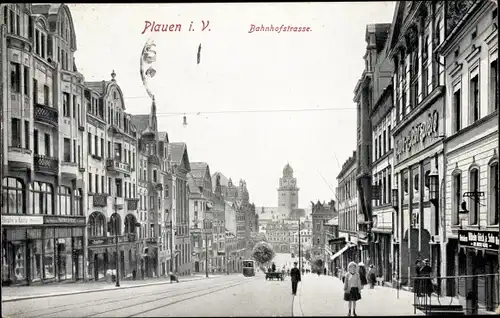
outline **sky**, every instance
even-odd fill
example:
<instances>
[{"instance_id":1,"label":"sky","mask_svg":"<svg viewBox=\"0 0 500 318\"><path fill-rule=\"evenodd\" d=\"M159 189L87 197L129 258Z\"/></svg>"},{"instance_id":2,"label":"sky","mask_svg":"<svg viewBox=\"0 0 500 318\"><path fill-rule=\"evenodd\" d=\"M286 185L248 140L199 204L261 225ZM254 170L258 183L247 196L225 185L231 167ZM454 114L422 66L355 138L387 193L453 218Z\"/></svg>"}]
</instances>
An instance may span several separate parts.
<instances>
[{"instance_id":1,"label":"sky","mask_svg":"<svg viewBox=\"0 0 500 318\"><path fill-rule=\"evenodd\" d=\"M140 76L140 56L146 40L151 39L156 42L157 60L154 67L157 72L150 85L156 100L159 131L167 131L171 142L186 142L190 162L208 162L212 174L219 171L235 183L244 178L252 201L258 206L277 206L279 179L286 164L292 165L299 189L299 206L306 209L312 201L328 201L335 197L336 178L343 164L356 148L356 112L353 100L354 88L364 69L366 24L392 22L395 2L377 2L294 3L120 4L70 4L77 42L76 65L87 81L110 80L113 69L124 96L126 111L132 114L147 114L152 105ZM251 25L309 27L309 32L249 32ZM144 32L146 21L150 23L182 25L180 31ZM201 63L197 65L197 50L201 43ZM183 116L187 116L187 126L183 126Z\"/></svg>"}]
</instances>

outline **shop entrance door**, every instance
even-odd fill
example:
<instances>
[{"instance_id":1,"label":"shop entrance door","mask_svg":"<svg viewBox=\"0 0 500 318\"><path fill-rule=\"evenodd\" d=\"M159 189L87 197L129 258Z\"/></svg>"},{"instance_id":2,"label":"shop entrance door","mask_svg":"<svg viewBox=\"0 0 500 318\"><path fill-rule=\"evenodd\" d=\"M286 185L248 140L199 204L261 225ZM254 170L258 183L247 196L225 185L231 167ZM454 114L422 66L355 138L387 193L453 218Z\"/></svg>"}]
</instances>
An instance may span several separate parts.
<instances>
[{"instance_id":1,"label":"shop entrance door","mask_svg":"<svg viewBox=\"0 0 500 318\"><path fill-rule=\"evenodd\" d=\"M75 280L82 280L83 278L83 264L84 258L83 251L78 251L73 254L73 268Z\"/></svg>"},{"instance_id":2,"label":"shop entrance door","mask_svg":"<svg viewBox=\"0 0 500 318\"><path fill-rule=\"evenodd\" d=\"M100 266L99 262L99 258L97 253L95 253L94 256L94 281L98 281L99 279L99 266Z\"/></svg>"}]
</instances>

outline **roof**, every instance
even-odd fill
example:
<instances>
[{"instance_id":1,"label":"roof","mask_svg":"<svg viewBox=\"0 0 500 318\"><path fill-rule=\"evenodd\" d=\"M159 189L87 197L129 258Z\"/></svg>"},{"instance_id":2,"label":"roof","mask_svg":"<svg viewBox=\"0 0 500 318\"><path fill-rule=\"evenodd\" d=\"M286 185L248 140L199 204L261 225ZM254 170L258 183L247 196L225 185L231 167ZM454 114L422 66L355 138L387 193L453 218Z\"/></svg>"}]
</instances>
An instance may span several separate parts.
<instances>
[{"instance_id":1,"label":"roof","mask_svg":"<svg viewBox=\"0 0 500 318\"><path fill-rule=\"evenodd\" d=\"M138 133L140 134L141 133L149 126L149 115L132 115L131 118L132 118L132 122L136 128Z\"/></svg>"},{"instance_id":2,"label":"roof","mask_svg":"<svg viewBox=\"0 0 500 318\"><path fill-rule=\"evenodd\" d=\"M214 190L216 187L216 179L217 175L220 175L220 185L223 187L227 187L229 179L226 177L220 172L215 172L212 176L212 185Z\"/></svg>"},{"instance_id":3,"label":"roof","mask_svg":"<svg viewBox=\"0 0 500 318\"><path fill-rule=\"evenodd\" d=\"M169 142L168 137L168 133L166 132L158 132L158 140L161 141L165 141L165 139L167 143Z\"/></svg>"},{"instance_id":4,"label":"roof","mask_svg":"<svg viewBox=\"0 0 500 318\"><path fill-rule=\"evenodd\" d=\"M259 219L262 220L272 220L274 215L278 215L278 207L255 207L256 214L259 215Z\"/></svg>"},{"instance_id":5,"label":"roof","mask_svg":"<svg viewBox=\"0 0 500 318\"><path fill-rule=\"evenodd\" d=\"M201 193L195 182L195 181L193 177L191 172L187 173L187 185L188 183L189 191L193 194L199 194Z\"/></svg>"},{"instance_id":6,"label":"roof","mask_svg":"<svg viewBox=\"0 0 500 318\"><path fill-rule=\"evenodd\" d=\"M191 171L192 177L193 175L194 180L198 186L203 186L203 180L205 176L208 166L208 164L204 162L192 162L191 164L190 162Z\"/></svg>"},{"instance_id":7,"label":"roof","mask_svg":"<svg viewBox=\"0 0 500 318\"><path fill-rule=\"evenodd\" d=\"M104 95L106 85L108 85L110 81L107 81L107 82L103 80L104 81L85 81L84 83L85 87L86 87L96 92L100 95Z\"/></svg>"},{"instance_id":8,"label":"roof","mask_svg":"<svg viewBox=\"0 0 500 318\"><path fill-rule=\"evenodd\" d=\"M182 163L184 152L185 154L186 148L187 148L185 143L181 142L178 142L174 143L169 143L168 146L168 151L171 156L172 162L178 164Z\"/></svg>"}]
</instances>

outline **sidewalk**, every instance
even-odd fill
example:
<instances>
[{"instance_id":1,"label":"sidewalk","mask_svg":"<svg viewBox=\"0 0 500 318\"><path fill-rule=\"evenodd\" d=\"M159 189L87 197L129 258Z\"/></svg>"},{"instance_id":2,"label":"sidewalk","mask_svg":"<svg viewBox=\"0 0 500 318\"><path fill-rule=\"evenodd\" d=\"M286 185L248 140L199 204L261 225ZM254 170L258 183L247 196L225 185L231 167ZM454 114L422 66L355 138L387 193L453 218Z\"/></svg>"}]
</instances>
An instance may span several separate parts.
<instances>
[{"instance_id":1,"label":"sidewalk","mask_svg":"<svg viewBox=\"0 0 500 318\"><path fill-rule=\"evenodd\" d=\"M297 295L294 299L293 310L293 316L346 316L348 312L348 305L343 299L343 282L338 278L330 276L306 274L302 276L302 281L299 285ZM357 302L357 308L356 313L360 316L391 316L414 315L413 298L413 294L403 290L399 290L399 300L396 289L378 286L373 289L369 289L369 285L364 288L361 292L363 298ZM416 315L425 315L418 309Z\"/></svg>"},{"instance_id":2,"label":"sidewalk","mask_svg":"<svg viewBox=\"0 0 500 318\"><path fill-rule=\"evenodd\" d=\"M165 277L160 277L141 280L128 280L120 281L120 287L115 287L115 283L102 281L96 282L52 283L44 285L26 286L2 287L2 302L6 302L13 301L46 297L51 296L61 296L75 294L79 294L102 291L114 289L125 289L151 285L170 284L170 279ZM187 282L197 280L206 279L205 274L197 274L189 276L179 276L179 283ZM210 274L208 278L216 278L228 276L224 274Z\"/></svg>"}]
</instances>

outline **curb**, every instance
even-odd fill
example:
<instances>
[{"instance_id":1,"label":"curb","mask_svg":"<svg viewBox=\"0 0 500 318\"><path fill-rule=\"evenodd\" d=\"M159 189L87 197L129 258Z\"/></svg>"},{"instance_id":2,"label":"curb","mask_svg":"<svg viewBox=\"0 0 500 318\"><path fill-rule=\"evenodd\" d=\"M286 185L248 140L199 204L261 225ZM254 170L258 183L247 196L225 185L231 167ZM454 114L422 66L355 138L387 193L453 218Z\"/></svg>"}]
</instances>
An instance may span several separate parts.
<instances>
[{"instance_id":1,"label":"curb","mask_svg":"<svg viewBox=\"0 0 500 318\"><path fill-rule=\"evenodd\" d=\"M170 280L167 281L157 282L138 285L127 286L113 287L108 287L101 289L94 289L79 291L67 292L51 294L47 294L26 296L15 297L8 299L2 300L2 303L13 302L18 301L35 299L44 298L48 298L64 296L80 294L94 293L99 292L103 292L112 290L127 289L144 287L151 286L166 284L170 284ZM179 283L183 283L197 280L206 279L206 277L201 277L199 278L195 278L187 280L179 281ZM217 275L215 276L209 277L209 279L213 278L222 277Z\"/></svg>"}]
</instances>

